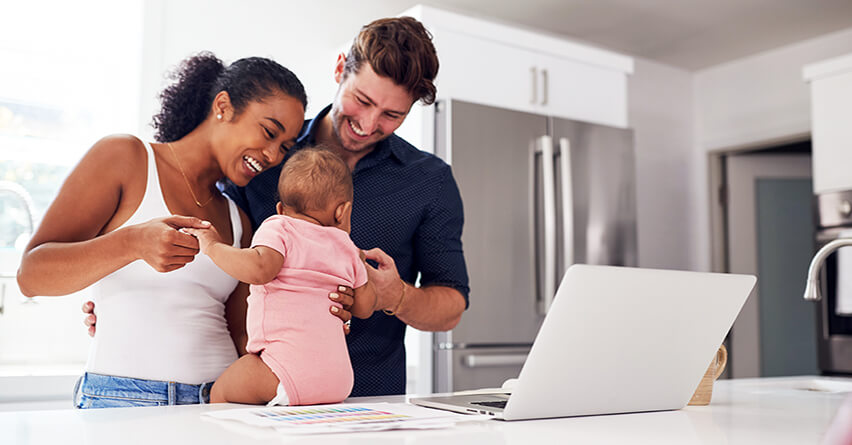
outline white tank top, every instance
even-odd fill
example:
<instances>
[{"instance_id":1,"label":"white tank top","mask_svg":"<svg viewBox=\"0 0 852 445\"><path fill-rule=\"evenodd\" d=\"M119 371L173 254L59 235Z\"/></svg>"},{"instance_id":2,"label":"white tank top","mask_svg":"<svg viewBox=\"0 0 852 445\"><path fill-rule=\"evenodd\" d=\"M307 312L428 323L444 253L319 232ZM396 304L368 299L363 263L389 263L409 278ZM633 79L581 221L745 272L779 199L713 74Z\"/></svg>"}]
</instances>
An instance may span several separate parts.
<instances>
[{"instance_id":1,"label":"white tank top","mask_svg":"<svg viewBox=\"0 0 852 445\"><path fill-rule=\"evenodd\" d=\"M87 372L134 378L198 384L215 380L238 356L228 330L224 314L226 300L239 282L220 269L205 254L198 254L192 262L177 270L165 273L157 272L141 259L131 263L95 283L93 289L97 322L97 332L91 345L87 365ZM161 191L153 150L149 144L145 143L148 154L147 186L142 202L123 227L170 215ZM239 248L242 235L242 226L236 205L228 199L234 244Z\"/></svg>"}]
</instances>

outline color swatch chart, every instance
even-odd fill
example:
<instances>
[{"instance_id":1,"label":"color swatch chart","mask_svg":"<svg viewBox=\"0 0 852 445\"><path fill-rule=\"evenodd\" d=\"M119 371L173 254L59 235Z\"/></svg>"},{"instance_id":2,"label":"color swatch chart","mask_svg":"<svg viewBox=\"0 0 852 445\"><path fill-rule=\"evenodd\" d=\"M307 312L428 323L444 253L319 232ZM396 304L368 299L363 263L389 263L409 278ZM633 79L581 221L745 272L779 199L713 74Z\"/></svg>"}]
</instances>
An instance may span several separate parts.
<instances>
[{"instance_id":1,"label":"color swatch chart","mask_svg":"<svg viewBox=\"0 0 852 445\"><path fill-rule=\"evenodd\" d=\"M255 415L270 421L283 422L279 425L310 425L355 422L362 423L376 421L395 421L410 418L410 416L363 407L353 406L350 407L285 408L276 408L252 411Z\"/></svg>"}]
</instances>

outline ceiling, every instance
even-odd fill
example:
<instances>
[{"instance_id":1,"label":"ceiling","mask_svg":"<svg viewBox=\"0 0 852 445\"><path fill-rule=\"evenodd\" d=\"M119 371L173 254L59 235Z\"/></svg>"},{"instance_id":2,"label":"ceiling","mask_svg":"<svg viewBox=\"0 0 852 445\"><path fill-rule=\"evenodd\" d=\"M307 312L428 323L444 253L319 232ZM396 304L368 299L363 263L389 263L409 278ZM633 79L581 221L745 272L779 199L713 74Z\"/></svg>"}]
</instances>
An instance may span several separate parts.
<instances>
[{"instance_id":1,"label":"ceiling","mask_svg":"<svg viewBox=\"0 0 852 445\"><path fill-rule=\"evenodd\" d=\"M354 11L349 1L340 0L339 6L350 10L349 19L358 20L396 14L418 3L536 30L692 71L704 68L852 27L852 0L527 0L523 1L489 0L361 0ZM336 1L322 2L328 11L335 8Z\"/></svg>"}]
</instances>

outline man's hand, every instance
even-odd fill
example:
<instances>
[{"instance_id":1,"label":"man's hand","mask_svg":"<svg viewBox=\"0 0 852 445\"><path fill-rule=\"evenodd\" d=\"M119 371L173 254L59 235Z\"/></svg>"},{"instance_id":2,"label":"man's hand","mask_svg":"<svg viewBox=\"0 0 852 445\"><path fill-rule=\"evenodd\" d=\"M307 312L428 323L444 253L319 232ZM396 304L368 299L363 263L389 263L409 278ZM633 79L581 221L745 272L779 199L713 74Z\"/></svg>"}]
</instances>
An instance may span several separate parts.
<instances>
[{"instance_id":1,"label":"man's hand","mask_svg":"<svg viewBox=\"0 0 852 445\"><path fill-rule=\"evenodd\" d=\"M86 315L84 319L84 323L88 328L88 333L90 337L94 337L96 330L96 324L97 318L94 312L94 303L91 301L86 301L82 306L82 311Z\"/></svg>"},{"instance_id":2,"label":"man's hand","mask_svg":"<svg viewBox=\"0 0 852 445\"><path fill-rule=\"evenodd\" d=\"M393 258L377 247L364 252L365 258L376 262L379 268L375 268L367 264L368 280L374 285L377 300L376 303L376 308L392 311L398 311L405 285L399 275Z\"/></svg>"},{"instance_id":3,"label":"man's hand","mask_svg":"<svg viewBox=\"0 0 852 445\"><path fill-rule=\"evenodd\" d=\"M400 277L393 259L380 249L375 248L365 252L366 259L377 262L377 268L367 265L368 279L375 287L376 299L375 308L392 312L394 316L407 325L422 331L445 331L453 329L459 321L466 305L464 296L455 288L438 285L429 285L419 288L404 282Z\"/></svg>"}]
</instances>

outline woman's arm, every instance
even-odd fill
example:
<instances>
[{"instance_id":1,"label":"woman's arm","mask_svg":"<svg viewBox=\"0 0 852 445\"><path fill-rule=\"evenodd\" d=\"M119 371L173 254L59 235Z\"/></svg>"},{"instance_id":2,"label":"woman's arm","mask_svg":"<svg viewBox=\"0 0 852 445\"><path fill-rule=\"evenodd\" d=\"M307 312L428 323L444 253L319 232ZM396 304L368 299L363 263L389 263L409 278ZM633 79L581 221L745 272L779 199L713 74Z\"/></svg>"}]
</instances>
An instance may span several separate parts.
<instances>
[{"instance_id":1,"label":"woman's arm","mask_svg":"<svg viewBox=\"0 0 852 445\"><path fill-rule=\"evenodd\" d=\"M129 203L126 190L133 181L145 181L147 169L147 154L140 140L130 136L111 136L103 139L95 144L72 171L62 186L25 251L17 274L18 284L23 294L30 297L38 295L65 295L82 289L135 260L143 259L159 271L168 271L182 267L194 258L197 251L197 240L174 229L180 226L201 226L197 218L173 216L107 232L107 226L116 226L115 218L118 212L127 213L125 219L129 218L128 206L137 207L139 202Z\"/></svg>"}]
</instances>

